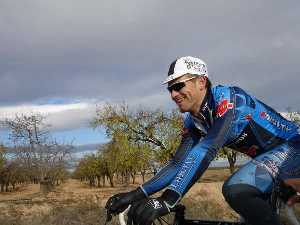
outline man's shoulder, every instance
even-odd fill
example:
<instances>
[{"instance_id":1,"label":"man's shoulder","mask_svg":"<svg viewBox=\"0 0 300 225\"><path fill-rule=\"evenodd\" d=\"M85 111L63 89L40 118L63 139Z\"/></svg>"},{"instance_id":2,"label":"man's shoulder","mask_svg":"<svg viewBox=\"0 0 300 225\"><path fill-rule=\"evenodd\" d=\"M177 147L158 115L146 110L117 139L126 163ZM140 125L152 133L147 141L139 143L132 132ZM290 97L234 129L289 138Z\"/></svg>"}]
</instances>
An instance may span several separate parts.
<instances>
[{"instance_id":1,"label":"man's shoulder","mask_svg":"<svg viewBox=\"0 0 300 225\"><path fill-rule=\"evenodd\" d=\"M232 86L224 85L217 85L213 87L212 88L212 92L215 93L219 93L229 91L233 88Z\"/></svg>"},{"instance_id":2,"label":"man's shoulder","mask_svg":"<svg viewBox=\"0 0 300 225\"><path fill-rule=\"evenodd\" d=\"M218 91L231 90L240 90L244 91L241 87L228 85L224 85L218 84L220 85L216 85L212 87L213 92L214 91Z\"/></svg>"},{"instance_id":3,"label":"man's shoulder","mask_svg":"<svg viewBox=\"0 0 300 225\"><path fill-rule=\"evenodd\" d=\"M217 85L213 87L212 88L212 92L214 96L219 96L223 97L225 95L229 96L231 93L243 95L246 95L253 96L246 91L240 87L236 86L221 85Z\"/></svg>"},{"instance_id":4,"label":"man's shoulder","mask_svg":"<svg viewBox=\"0 0 300 225\"><path fill-rule=\"evenodd\" d=\"M216 85L218 86L215 86L211 89L212 93L212 94L216 102L219 102L220 100L227 99L229 98L230 100L230 95L232 88L231 86L220 85Z\"/></svg>"}]
</instances>

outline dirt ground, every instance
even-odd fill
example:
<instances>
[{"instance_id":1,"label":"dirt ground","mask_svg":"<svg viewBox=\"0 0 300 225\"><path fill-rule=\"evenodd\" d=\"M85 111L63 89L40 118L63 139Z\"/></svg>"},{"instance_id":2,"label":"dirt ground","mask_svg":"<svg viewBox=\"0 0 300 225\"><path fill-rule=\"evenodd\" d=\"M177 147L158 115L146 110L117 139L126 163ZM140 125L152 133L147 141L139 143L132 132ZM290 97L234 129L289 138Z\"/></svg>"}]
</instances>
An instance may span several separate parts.
<instances>
[{"instance_id":1,"label":"dirt ground","mask_svg":"<svg viewBox=\"0 0 300 225\"><path fill-rule=\"evenodd\" d=\"M119 185L114 188L109 187L99 188L90 188L87 184L79 182L78 180L69 179L64 183L53 190L46 195L39 194L39 185L29 185L19 188L16 192L0 193L0 225L36 225L40 224L47 225L89 225L104 224L105 218L105 212L104 207L107 200L110 196L116 193L123 192L136 188L141 182L140 178L137 184L126 187ZM229 176L229 171L225 170L209 170L201 180L201 183L197 183L191 188L182 201L183 205L187 206L186 216L190 218L204 218L213 219L238 220L238 215L232 211L223 198L221 191L223 180ZM111 224L118 224L115 218Z\"/></svg>"},{"instance_id":2,"label":"dirt ground","mask_svg":"<svg viewBox=\"0 0 300 225\"><path fill-rule=\"evenodd\" d=\"M90 188L85 184L80 183L79 181L70 179L60 186L57 187L46 195L41 195L39 192L39 185L29 185L15 192L0 194L0 224L3 225L55 224L100 224L104 217L103 207L105 200L115 189L109 190L111 188L104 188L100 190L95 188ZM84 219L91 219L94 221L84 223ZM94 215L89 215L91 213Z\"/></svg>"},{"instance_id":3,"label":"dirt ground","mask_svg":"<svg viewBox=\"0 0 300 225\"><path fill-rule=\"evenodd\" d=\"M68 217L58 219L66 222L57 224L82 224L79 221L86 222L85 217L88 217L88 211L92 212L96 215L89 215L94 217L90 224L102 224L104 217L104 207L108 197L115 193L122 192L135 188L138 185L130 185L130 187L104 188L91 188L86 184L80 183L79 181L70 179L65 183L54 190L45 196L41 196L38 191L34 193L34 190L38 190L38 185L30 185L15 193L0 194L0 224L33 224L32 221L38 224L43 221L46 224L55 224L59 221L53 221L57 217ZM183 203L188 206L193 204L193 207L187 210L187 216L196 218L198 216L209 218L215 213L217 218L235 219L237 216L234 214L223 200L220 190L222 184L220 182L216 183L196 183L185 197ZM72 217L67 209L73 209L70 211L85 211L85 213L76 219L76 223L72 222ZM61 211L65 211L65 215L60 215ZM95 218L97 213L99 218Z\"/></svg>"},{"instance_id":4,"label":"dirt ground","mask_svg":"<svg viewBox=\"0 0 300 225\"><path fill-rule=\"evenodd\" d=\"M99 188L92 188L85 184L77 180L70 179L46 195L39 194L39 185L30 185L19 187L16 192L0 193L0 225L25 225L30 224L34 225L41 224L49 225L68 224L76 224L80 225L87 224L104 224L105 214L104 206L108 198L115 193L124 192L135 188L142 183L141 179L137 179L137 184L132 184L126 187L119 184L114 188L109 187ZM188 207L187 212L187 216L196 218L196 217L236 219L237 215L233 212L229 208L222 198L221 191L222 180L227 176L228 172L212 171L203 177L203 183L196 183L184 198L182 202ZM115 219L112 224L117 224Z\"/></svg>"}]
</instances>

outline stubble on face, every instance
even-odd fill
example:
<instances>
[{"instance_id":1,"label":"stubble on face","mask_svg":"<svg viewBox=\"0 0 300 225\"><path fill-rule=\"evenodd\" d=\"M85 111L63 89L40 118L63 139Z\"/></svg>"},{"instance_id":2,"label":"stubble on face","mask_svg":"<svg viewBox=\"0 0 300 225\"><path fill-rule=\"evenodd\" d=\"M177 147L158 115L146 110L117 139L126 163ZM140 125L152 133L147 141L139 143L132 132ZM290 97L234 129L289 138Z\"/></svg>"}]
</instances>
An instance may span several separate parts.
<instances>
[{"instance_id":1,"label":"stubble on face","mask_svg":"<svg viewBox=\"0 0 300 225\"><path fill-rule=\"evenodd\" d=\"M189 112L193 114L197 114L198 112L204 97L206 91L203 85L203 78L198 77L194 79L186 82L185 85L187 85L180 90L181 91L175 92L177 91L172 91L171 96L174 102L175 102L179 109L181 113L188 112ZM191 77L192 76L186 76L186 75L179 78L173 82L169 84L169 86Z\"/></svg>"}]
</instances>

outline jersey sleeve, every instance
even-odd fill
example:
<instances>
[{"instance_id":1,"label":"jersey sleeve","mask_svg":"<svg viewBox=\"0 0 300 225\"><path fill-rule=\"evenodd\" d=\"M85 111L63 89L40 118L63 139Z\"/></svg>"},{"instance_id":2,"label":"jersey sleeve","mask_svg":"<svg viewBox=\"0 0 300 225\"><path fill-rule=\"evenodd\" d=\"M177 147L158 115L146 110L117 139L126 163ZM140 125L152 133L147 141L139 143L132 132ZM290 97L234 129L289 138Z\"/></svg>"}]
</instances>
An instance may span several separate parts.
<instances>
[{"instance_id":1,"label":"jersey sleeve","mask_svg":"<svg viewBox=\"0 0 300 225\"><path fill-rule=\"evenodd\" d=\"M169 185L174 179L176 175L182 166L184 160L195 144L199 141L200 137L196 137L196 136L192 134L190 117L186 117L184 120L184 127L182 131L182 137L181 142L172 158L154 177L142 185L141 186L142 189L148 196L161 190Z\"/></svg>"},{"instance_id":2,"label":"jersey sleeve","mask_svg":"<svg viewBox=\"0 0 300 225\"><path fill-rule=\"evenodd\" d=\"M227 140L229 135L229 131L234 117L234 111L233 94L231 88L224 88L224 90L220 90L219 93L216 93L216 118L212 126L208 131L207 135L189 151L181 164L180 168L174 178L171 182L167 189L174 191L178 194L178 198L176 202L178 202L182 197L189 189L201 176L208 167L210 163L215 157L219 149L224 146Z\"/></svg>"}]
</instances>

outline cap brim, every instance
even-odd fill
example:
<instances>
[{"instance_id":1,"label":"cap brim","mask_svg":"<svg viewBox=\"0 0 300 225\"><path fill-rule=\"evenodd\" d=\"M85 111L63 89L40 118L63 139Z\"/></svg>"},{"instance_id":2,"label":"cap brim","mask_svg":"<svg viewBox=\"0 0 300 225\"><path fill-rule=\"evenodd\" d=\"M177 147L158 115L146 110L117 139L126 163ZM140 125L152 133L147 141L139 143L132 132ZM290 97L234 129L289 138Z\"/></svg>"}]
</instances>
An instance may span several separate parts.
<instances>
[{"instance_id":1,"label":"cap brim","mask_svg":"<svg viewBox=\"0 0 300 225\"><path fill-rule=\"evenodd\" d=\"M176 74L169 75L168 78L161 84L165 84L170 82L188 73L177 73L179 74L174 75ZM199 76L203 76L208 77L208 75L206 74L193 74L191 75Z\"/></svg>"},{"instance_id":2,"label":"cap brim","mask_svg":"<svg viewBox=\"0 0 300 225\"><path fill-rule=\"evenodd\" d=\"M170 82L186 74L184 73L185 74L178 73L180 74L175 74L169 75L167 79L166 80L161 83L164 84L165 84Z\"/></svg>"}]
</instances>

